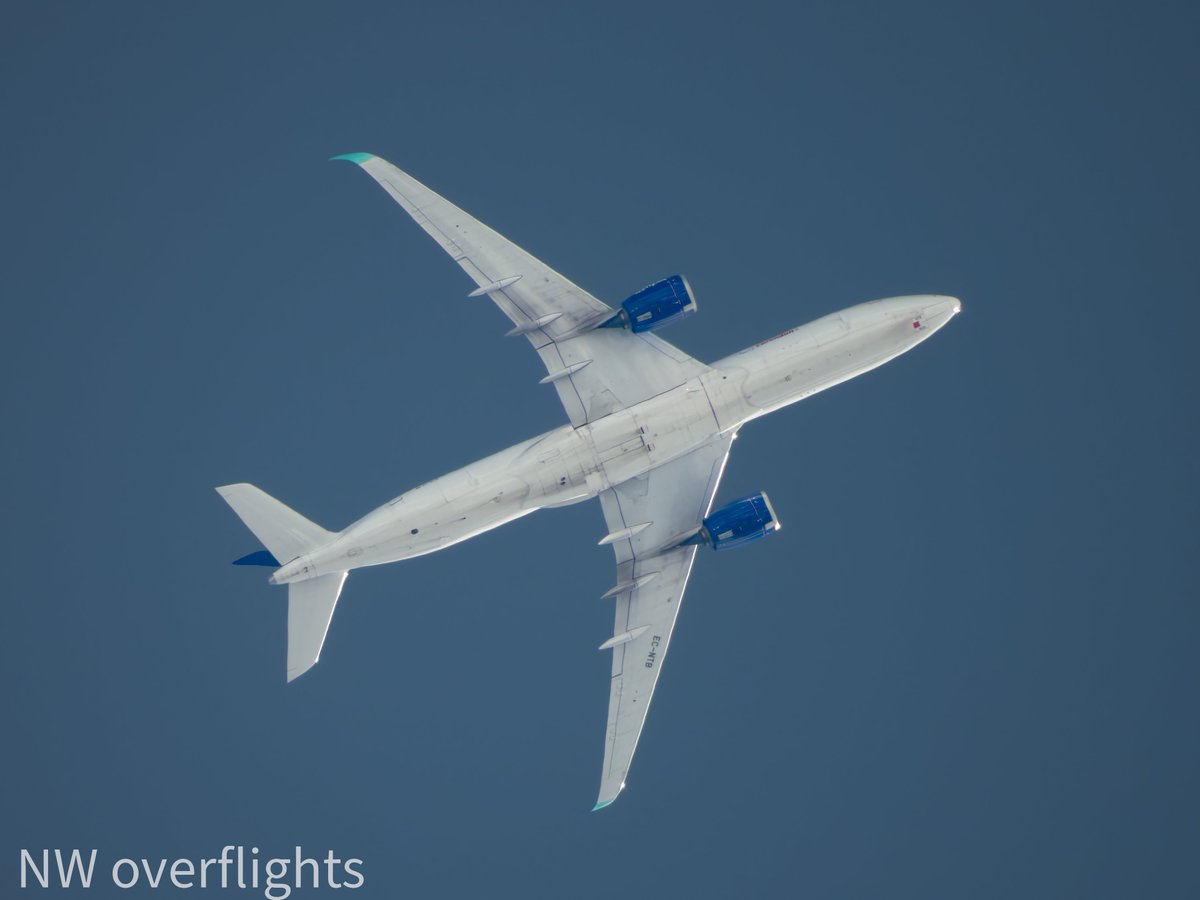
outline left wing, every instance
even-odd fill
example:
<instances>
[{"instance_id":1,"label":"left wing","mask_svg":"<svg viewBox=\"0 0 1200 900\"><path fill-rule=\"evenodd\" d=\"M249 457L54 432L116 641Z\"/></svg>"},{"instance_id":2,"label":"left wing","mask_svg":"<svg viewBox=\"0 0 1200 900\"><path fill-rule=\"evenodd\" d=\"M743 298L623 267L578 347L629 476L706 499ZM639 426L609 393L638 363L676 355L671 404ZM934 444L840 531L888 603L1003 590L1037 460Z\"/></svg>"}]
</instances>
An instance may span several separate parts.
<instances>
[{"instance_id":1,"label":"left wing","mask_svg":"<svg viewBox=\"0 0 1200 900\"><path fill-rule=\"evenodd\" d=\"M659 394L709 370L707 366L650 333L636 334L621 328L596 328L614 315L615 310L389 162L364 152L334 157L358 163L450 255L479 287L470 296L487 295L515 325L509 335L525 335L538 353L548 373L543 382L553 384L572 423L576 427Z\"/></svg>"},{"instance_id":2,"label":"left wing","mask_svg":"<svg viewBox=\"0 0 1200 900\"><path fill-rule=\"evenodd\" d=\"M609 805L622 790L661 669L697 549L695 545L679 546L680 541L696 532L711 506L733 438L730 433L675 460L599 494L609 534L623 534L612 542L617 564L617 584L609 594L616 597L614 636L601 647L614 649L601 788L595 809Z\"/></svg>"}]
</instances>

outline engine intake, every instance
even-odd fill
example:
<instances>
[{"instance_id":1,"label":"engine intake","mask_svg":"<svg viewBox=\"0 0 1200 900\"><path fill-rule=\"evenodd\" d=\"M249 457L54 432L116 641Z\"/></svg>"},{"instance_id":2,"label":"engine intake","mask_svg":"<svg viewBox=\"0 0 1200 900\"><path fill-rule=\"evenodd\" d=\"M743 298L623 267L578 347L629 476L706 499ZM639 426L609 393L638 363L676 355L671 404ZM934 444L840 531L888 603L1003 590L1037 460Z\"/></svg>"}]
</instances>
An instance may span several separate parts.
<instances>
[{"instance_id":1,"label":"engine intake","mask_svg":"<svg viewBox=\"0 0 1200 900\"><path fill-rule=\"evenodd\" d=\"M602 327L620 327L629 329L636 333L655 330L669 323L695 314L697 308L696 301L685 278L680 275L674 275L647 286L624 301L621 310L613 317L604 323Z\"/></svg>"},{"instance_id":2,"label":"engine intake","mask_svg":"<svg viewBox=\"0 0 1200 900\"><path fill-rule=\"evenodd\" d=\"M764 491L732 502L704 519L699 534L689 542L706 542L716 550L731 549L760 539L778 530L781 526Z\"/></svg>"}]
</instances>

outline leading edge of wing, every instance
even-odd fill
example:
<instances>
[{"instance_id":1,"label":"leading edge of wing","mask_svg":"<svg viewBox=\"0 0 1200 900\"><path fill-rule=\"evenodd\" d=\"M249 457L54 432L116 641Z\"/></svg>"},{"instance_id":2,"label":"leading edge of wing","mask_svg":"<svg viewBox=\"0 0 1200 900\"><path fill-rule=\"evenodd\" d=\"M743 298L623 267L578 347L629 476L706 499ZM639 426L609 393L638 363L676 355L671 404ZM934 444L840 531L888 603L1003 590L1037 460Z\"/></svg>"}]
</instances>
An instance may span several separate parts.
<instances>
[{"instance_id":1,"label":"leading edge of wing","mask_svg":"<svg viewBox=\"0 0 1200 900\"><path fill-rule=\"evenodd\" d=\"M443 248L477 285L471 296L487 295L509 318L535 344L569 335L614 315L614 310L531 254L388 161L374 155L360 152L331 157L357 163ZM558 314L541 327L534 327L541 319Z\"/></svg>"}]
</instances>

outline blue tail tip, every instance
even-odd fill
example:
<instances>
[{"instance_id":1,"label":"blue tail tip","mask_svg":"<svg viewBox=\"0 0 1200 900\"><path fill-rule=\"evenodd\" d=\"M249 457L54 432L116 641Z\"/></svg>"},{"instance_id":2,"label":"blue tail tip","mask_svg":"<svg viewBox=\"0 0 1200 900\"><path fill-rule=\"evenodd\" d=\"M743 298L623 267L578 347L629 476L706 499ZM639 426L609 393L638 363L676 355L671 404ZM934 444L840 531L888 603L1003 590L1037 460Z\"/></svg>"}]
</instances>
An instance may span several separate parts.
<instances>
[{"instance_id":1,"label":"blue tail tip","mask_svg":"<svg viewBox=\"0 0 1200 900\"><path fill-rule=\"evenodd\" d=\"M598 802L592 809L593 812L604 808L610 805L613 801L612 799L604 801Z\"/></svg>"},{"instance_id":2,"label":"blue tail tip","mask_svg":"<svg viewBox=\"0 0 1200 900\"><path fill-rule=\"evenodd\" d=\"M330 161L339 160L346 160L360 165L375 158L373 154L362 152L354 152L330 157Z\"/></svg>"},{"instance_id":3,"label":"blue tail tip","mask_svg":"<svg viewBox=\"0 0 1200 900\"><path fill-rule=\"evenodd\" d=\"M249 554L238 559L233 562L234 565L249 566L267 566L277 568L281 565L269 551L264 549Z\"/></svg>"}]
</instances>

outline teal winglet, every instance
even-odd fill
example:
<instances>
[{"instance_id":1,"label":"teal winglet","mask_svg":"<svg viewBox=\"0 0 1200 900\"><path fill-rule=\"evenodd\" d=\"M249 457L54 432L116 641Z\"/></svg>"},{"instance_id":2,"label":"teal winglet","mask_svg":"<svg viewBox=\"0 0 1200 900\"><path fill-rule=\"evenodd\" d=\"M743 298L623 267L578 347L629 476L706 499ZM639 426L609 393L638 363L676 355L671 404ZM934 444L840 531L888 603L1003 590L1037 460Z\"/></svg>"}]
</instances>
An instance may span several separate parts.
<instances>
[{"instance_id":1,"label":"teal winglet","mask_svg":"<svg viewBox=\"0 0 1200 900\"><path fill-rule=\"evenodd\" d=\"M596 811L600 809L604 808L610 805L614 801L610 799L602 802L598 802L593 808L592 811Z\"/></svg>"},{"instance_id":2,"label":"teal winglet","mask_svg":"<svg viewBox=\"0 0 1200 900\"><path fill-rule=\"evenodd\" d=\"M347 160L361 165L370 160L375 158L373 154L362 152L353 152L336 156L330 157L331 160Z\"/></svg>"}]
</instances>

